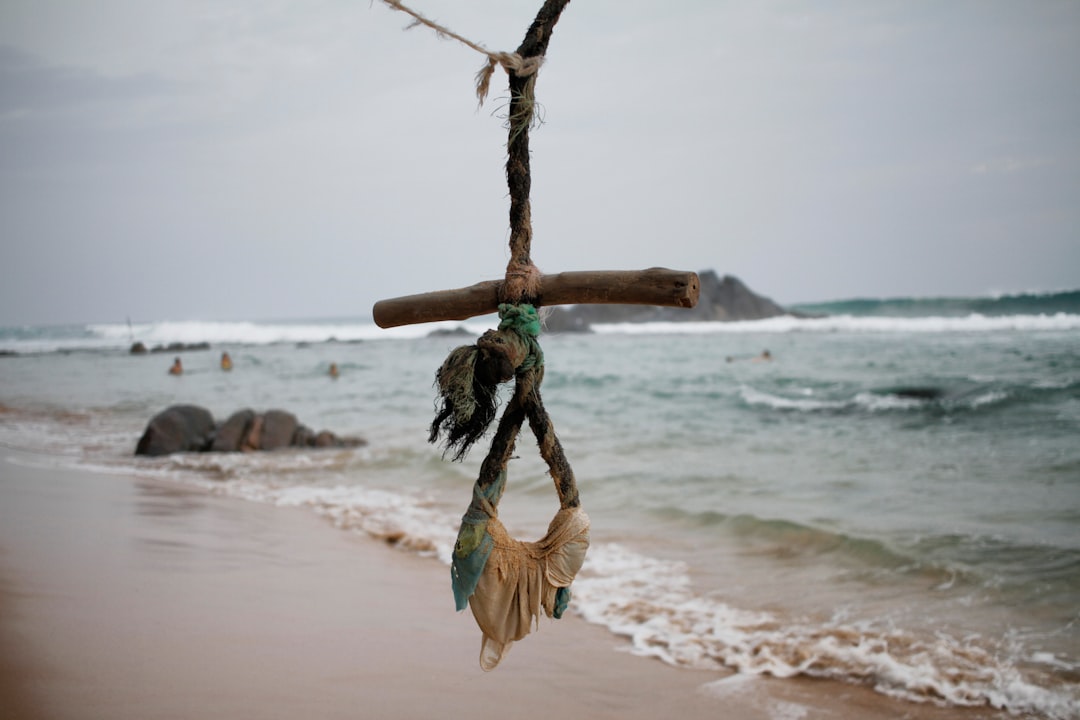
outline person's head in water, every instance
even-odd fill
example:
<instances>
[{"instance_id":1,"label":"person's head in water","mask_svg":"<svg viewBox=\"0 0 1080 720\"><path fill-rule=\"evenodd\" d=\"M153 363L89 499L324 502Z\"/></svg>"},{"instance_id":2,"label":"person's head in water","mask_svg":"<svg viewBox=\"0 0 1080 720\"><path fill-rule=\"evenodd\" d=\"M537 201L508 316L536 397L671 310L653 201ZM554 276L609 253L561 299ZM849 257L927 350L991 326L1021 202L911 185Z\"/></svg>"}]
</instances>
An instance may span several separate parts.
<instances>
[{"instance_id":1,"label":"person's head in water","mask_svg":"<svg viewBox=\"0 0 1080 720\"><path fill-rule=\"evenodd\" d=\"M233 364L230 356L228 352L223 352L220 360L221 369L227 371L232 369Z\"/></svg>"},{"instance_id":2,"label":"person's head in water","mask_svg":"<svg viewBox=\"0 0 1080 720\"><path fill-rule=\"evenodd\" d=\"M181 361L179 357L175 357L173 365L169 368L169 374L175 375L179 375L183 373L183 369Z\"/></svg>"},{"instance_id":3,"label":"person's head in water","mask_svg":"<svg viewBox=\"0 0 1080 720\"><path fill-rule=\"evenodd\" d=\"M329 376L333 378L337 378L339 374L339 371L336 363L331 363L329 367Z\"/></svg>"}]
</instances>

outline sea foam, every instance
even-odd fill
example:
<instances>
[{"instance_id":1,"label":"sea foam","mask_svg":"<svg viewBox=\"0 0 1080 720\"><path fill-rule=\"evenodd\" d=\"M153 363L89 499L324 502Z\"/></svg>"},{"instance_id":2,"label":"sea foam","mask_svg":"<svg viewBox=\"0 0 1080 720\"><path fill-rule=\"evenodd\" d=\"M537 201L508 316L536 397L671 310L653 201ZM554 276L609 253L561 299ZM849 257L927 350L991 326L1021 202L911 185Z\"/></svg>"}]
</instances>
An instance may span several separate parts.
<instances>
[{"instance_id":1,"label":"sea foam","mask_svg":"<svg viewBox=\"0 0 1080 720\"><path fill-rule=\"evenodd\" d=\"M462 323L444 322L382 329L369 321L337 321L290 322L286 323L171 321L129 325L115 324L89 325L88 330L100 339L126 344L136 339L149 346L176 343L189 343L206 342L215 344L262 345L280 343L314 343L332 341L351 342L381 339L403 339L423 337L435 331L457 329Z\"/></svg>"},{"instance_id":2,"label":"sea foam","mask_svg":"<svg viewBox=\"0 0 1080 720\"><path fill-rule=\"evenodd\" d=\"M438 332L462 331L465 335L478 336L494 324L493 318L480 317L464 322L448 321L383 329L364 319L320 320L278 322L222 321L168 321L132 323L106 323L50 328L0 328L0 350L22 353L42 353L62 351L127 349L136 341L149 347L201 343L216 345L267 345L285 343L359 342L363 341L422 338ZM685 322L596 324L592 329L599 334L652 335L675 334L777 334L798 332L817 333L972 333L1004 331L1031 332L1080 330L1080 314L1057 314L993 316L973 314L962 317L904 317L837 315L814 318L784 316L752 321L722 322Z\"/></svg>"},{"instance_id":3,"label":"sea foam","mask_svg":"<svg viewBox=\"0 0 1080 720\"><path fill-rule=\"evenodd\" d=\"M837 332L878 333L931 333L1021 331L1063 331L1080 329L1080 315L1057 313L1053 315L986 316L974 313L964 317L887 317L840 315L817 318L803 318L792 316L780 316L761 320L730 322L654 322L599 324L592 327L597 333L618 334L677 334L746 333Z\"/></svg>"},{"instance_id":4,"label":"sea foam","mask_svg":"<svg viewBox=\"0 0 1080 720\"><path fill-rule=\"evenodd\" d=\"M591 547L588 559L574 586L574 606L586 620L608 627L612 632L629 639L636 654L658 658L669 664L700 669L733 669L745 674L784 677L803 675L871 685L878 692L905 700L1002 709L1014 713L1034 712L1056 720L1077 717L1080 701L1066 694L1052 692L1027 680L1009 659L966 641L943 634L920 638L901 629L843 622L842 618L816 621L735 608L717 598L695 594L685 565L642 556L615 543Z\"/></svg>"}]
</instances>

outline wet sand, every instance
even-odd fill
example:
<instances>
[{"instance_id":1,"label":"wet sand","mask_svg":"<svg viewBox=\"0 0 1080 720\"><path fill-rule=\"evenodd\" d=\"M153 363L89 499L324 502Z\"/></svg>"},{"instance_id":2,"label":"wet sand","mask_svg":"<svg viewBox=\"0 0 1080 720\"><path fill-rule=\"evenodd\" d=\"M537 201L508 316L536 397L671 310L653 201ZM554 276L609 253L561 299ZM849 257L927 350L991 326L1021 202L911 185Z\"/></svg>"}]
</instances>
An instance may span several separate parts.
<instances>
[{"instance_id":1,"label":"wet sand","mask_svg":"<svg viewBox=\"0 0 1080 720\"><path fill-rule=\"evenodd\" d=\"M974 718L980 715L892 701L863 688L822 681L748 678L677 669L626 653L620 639L575 617L542 622L539 630L513 647L498 669L486 674L478 666L480 635L469 612L454 613L447 567L359 535L336 530L311 512L226 498L154 480L58 468L53 459L0 448L0 709L5 720L48 718L429 718L433 717L508 718L730 718Z\"/></svg>"}]
</instances>

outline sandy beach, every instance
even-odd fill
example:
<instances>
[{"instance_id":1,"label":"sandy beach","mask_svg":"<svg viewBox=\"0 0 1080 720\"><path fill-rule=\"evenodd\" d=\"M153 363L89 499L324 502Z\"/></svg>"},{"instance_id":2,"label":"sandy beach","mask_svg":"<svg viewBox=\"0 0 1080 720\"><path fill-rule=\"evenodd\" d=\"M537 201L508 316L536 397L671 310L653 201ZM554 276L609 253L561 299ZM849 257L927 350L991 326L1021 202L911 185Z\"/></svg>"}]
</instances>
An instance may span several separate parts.
<instances>
[{"instance_id":1,"label":"sandy beach","mask_svg":"<svg viewBox=\"0 0 1080 720\"><path fill-rule=\"evenodd\" d=\"M478 668L479 633L469 612L454 613L446 568L435 561L400 551L358 534L339 531L310 512L231 499L152 480L61 468L50 457L3 449L0 465L0 707L5 720L44 718L420 718L468 715L474 718L659 718L817 718L978 717L982 714L892 701L864 688L831 682L742 677L678 669L621 651L619 639L572 616L542 623L539 631L514 646L500 668L488 674Z\"/></svg>"}]
</instances>

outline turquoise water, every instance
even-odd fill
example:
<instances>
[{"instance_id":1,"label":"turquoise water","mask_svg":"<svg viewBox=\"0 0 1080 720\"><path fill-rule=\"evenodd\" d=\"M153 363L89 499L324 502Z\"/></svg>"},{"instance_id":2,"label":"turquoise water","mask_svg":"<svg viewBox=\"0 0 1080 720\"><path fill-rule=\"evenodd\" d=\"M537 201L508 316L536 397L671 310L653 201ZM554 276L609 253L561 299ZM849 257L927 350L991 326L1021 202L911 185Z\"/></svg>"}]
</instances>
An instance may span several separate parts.
<instances>
[{"instance_id":1,"label":"turquoise water","mask_svg":"<svg viewBox=\"0 0 1080 720\"><path fill-rule=\"evenodd\" d=\"M808 675L861 683L906 700L1001 709L1029 717L1074 718L1080 710L1080 319L1067 292L1053 302L981 299L982 310L957 314L958 301L906 301L904 312L891 314L880 304L835 303L830 318L727 324L600 327L595 334L542 337L547 365L543 396L579 481L583 503L593 520L593 547L575 587L571 610L622 635L635 651L678 665L784 676ZM479 446L463 463L451 463L425 441L434 408L433 374L451 347L470 338L426 337L427 328L388 334L363 321L331 320L305 323L166 323L0 330L0 349L20 353L0 360L0 442L54 453L79 466L166 476L251 500L308 506L344 528L362 530L445 561L485 449ZM149 417L176 401L206 405L219 420L241 407L290 409L309 427L365 436L370 444L362 450L134 459L130 454ZM500 514L510 530L521 537L540 536L558 503L532 442L521 440ZM211 351L182 353L184 376L165 374L174 354L127 355L131 337L153 343L210 341ZM217 357L227 349L236 364L231 374L219 371ZM482 320L465 324L476 335L489 325ZM330 361L342 370L336 381L325 374ZM774 360L753 360L766 347Z\"/></svg>"}]
</instances>

